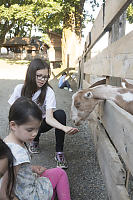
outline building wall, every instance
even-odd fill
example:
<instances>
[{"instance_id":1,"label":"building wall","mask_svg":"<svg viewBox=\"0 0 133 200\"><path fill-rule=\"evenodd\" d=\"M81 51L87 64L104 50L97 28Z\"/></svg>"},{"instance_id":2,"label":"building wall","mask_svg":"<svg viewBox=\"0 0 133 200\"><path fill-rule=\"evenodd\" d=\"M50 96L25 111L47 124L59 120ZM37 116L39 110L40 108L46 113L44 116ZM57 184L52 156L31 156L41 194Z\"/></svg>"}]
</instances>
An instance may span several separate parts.
<instances>
[{"instance_id":1,"label":"building wall","mask_svg":"<svg viewBox=\"0 0 133 200\"><path fill-rule=\"evenodd\" d=\"M51 42L50 47L48 51L49 59L50 62L55 62L62 61L62 56L61 41L61 36L57 34L53 33L49 33L50 40Z\"/></svg>"},{"instance_id":2,"label":"building wall","mask_svg":"<svg viewBox=\"0 0 133 200\"><path fill-rule=\"evenodd\" d=\"M79 55L80 57L80 51L81 47L80 45L80 41L78 37L75 33L75 32L68 28L64 28L63 30L62 43L62 64L65 68L68 67L75 67L76 69L76 65Z\"/></svg>"}]
</instances>

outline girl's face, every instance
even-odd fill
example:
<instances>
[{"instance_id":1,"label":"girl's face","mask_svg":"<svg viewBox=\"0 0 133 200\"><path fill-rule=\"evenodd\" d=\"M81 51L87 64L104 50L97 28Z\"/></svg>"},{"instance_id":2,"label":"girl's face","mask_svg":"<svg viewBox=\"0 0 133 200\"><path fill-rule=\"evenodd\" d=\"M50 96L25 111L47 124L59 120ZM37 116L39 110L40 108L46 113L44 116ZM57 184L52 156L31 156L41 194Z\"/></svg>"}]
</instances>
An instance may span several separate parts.
<instances>
[{"instance_id":1,"label":"girl's face","mask_svg":"<svg viewBox=\"0 0 133 200\"><path fill-rule=\"evenodd\" d=\"M30 121L24 124L20 125L18 125L13 121L10 122L10 128L13 133L18 141L23 142L31 142L36 136L38 132L39 126L40 128L41 122L39 120L32 118L31 117Z\"/></svg>"},{"instance_id":2,"label":"girl's face","mask_svg":"<svg viewBox=\"0 0 133 200\"><path fill-rule=\"evenodd\" d=\"M38 88L40 88L44 86L46 82L49 78L48 69L47 68L45 69L37 70L36 73L36 83Z\"/></svg>"},{"instance_id":3,"label":"girl's face","mask_svg":"<svg viewBox=\"0 0 133 200\"><path fill-rule=\"evenodd\" d=\"M0 159L0 179L2 177L7 170L8 168L8 159L6 158L2 158L4 159Z\"/></svg>"}]
</instances>

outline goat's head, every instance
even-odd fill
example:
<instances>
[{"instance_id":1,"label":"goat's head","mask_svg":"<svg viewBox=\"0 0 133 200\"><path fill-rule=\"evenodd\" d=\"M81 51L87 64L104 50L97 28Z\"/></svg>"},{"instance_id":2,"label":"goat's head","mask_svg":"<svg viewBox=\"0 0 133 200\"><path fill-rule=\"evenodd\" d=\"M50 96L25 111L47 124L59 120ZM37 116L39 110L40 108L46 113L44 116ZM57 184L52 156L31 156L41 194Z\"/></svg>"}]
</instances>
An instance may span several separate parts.
<instances>
[{"instance_id":1,"label":"goat's head","mask_svg":"<svg viewBox=\"0 0 133 200\"><path fill-rule=\"evenodd\" d=\"M71 112L71 116L72 120L75 124L76 125L80 125L80 122L86 119L89 115L94 109L99 100L94 98L93 94L91 89L90 88L88 89L82 90L73 94L72 99Z\"/></svg>"}]
</instances>

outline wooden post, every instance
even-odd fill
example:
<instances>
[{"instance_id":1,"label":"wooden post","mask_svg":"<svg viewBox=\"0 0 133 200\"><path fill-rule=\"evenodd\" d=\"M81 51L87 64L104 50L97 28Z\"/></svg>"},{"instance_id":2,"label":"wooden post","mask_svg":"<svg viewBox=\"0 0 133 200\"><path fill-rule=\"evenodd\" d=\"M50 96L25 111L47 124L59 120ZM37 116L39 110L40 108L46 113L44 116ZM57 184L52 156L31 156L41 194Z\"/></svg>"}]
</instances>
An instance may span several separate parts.
<instances>
[{"instance_id":1,"label":"wooden post","mask_svg":"<svg viewBox=\"0 0 133 200\"><path fill-rule=\"evenodd\" d=\"M106 85L108 85L110 80L110 77L108 76L106 76Z\"/></svg>"},{"instance_id":2,"label":"wooden post","mask_svg":"<svg viewBox=\"0 0 133 200\"><path fill-rule=\"evenodd\" d=\"M69 54L67 54L67 76L69 73Z\"/></svg>"},{"instance_id":3,"label":"wooden post","mask_svg":"<svg viewBox=\"0 0 133 200\"><path fill-rule=\"evenodd\" d=\"M83 56L83 60L82 63L83 61L82 66L83 66L82 73L83 73L82 78L83 78L82 83L82 87L83 89L89 87L91 83L91 79L90 74L84 73L84 64L87 60L91 59L91 49L88 53ZM85 52L86 50L86 44L85 46ZM89 66L88 67L89 69Z\"/></svg>"},{"instance_id":4,"label":"wooden post","mask_svg":"<svg viewBox=\"0 0 133 200\"><path fill-rule=\"evenodd\" d=\"M121 38L121 37L125 35L125 31L126 19L126 12L125 12L119 17L121 18L118 18L112 26L112 28L110 32L109 33L109 39L108 44L110 44ZM119 77L109 77L109 84L116 86L120 86L121 84L121 78ZM119 67L118 65L117 67Z\"/></svg>"},{"instance_id":5,"label":"wooden post","mask_svg":"<svg viewBox=\"0 0 133 200\"><path fill-rule=\"evenodd\" d=\"M79 88L77 89L83 89L83 85L84 73L84 61L82 56L79 67L80 69L78 70L80 70L79 83Z\"/></svg>"},{"instance_id":6,"label":"wooden post","mask_svg":"<svg viewBox=\"0 0 133 200\"><path fill-rule=\"evenodd\" d=\"M127 174L126 179L125 186L128 192L128 186L129 180L130 172L127 168L127 173L126 171Z\"/></svg>"},{"instance_id":7,"label":"wooden post","mask_svg":"<svg viewBox=\"0 0 133 200\"><path fill-rule=\"evenodd\" d=\"M79 60L78 71L78 78L77 89L81 89L81 60Z\"/></svg>"},{"instance_id":8,"label":"wooden post","mask_svg":"<svg viewBox=\"0 0 133 200\"><path fill-rule=\"evenodd\" d=\"M86 62L86 60L91 59L91 49L86 56L85 55L84 62ZM84 76L85 81L89 83L90 84L91 84L90 81L90 74L85 74L85 78ZM88 65L88 67L89 67L89 66Z\"/></svg>"}]
</instances>

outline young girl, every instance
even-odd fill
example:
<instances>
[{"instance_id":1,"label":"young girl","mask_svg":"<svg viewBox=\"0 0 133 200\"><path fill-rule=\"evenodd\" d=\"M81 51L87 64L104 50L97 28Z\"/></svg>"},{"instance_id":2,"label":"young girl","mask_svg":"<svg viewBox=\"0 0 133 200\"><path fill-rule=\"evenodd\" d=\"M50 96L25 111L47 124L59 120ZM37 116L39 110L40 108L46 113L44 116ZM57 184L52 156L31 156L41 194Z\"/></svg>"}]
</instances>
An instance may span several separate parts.
<instances>
[{"instance_id":1,"label":"young girl","mask_svg":"<svg viewBox=\"0 0 133 200\"><path fill-rule=\"evenodd\" d=\"M61 168L47 169L41 166L31 166L30 161L30 157L27 149L25 143L31 142L36 136L41 123L42 117L42 112L35 103L31 100L22 96L21 98L17 99L11 107L9 113L9 120L10 132L8 136L4 140L11 150L15 159L14 161L14 165L16 177L16 181L15 194L19 200L50 200L50 199L54 200L55 194L55 190L56 188L57 195L59 200L70 200L70 195L68 179L65 171Z\"/></svg>"},{"instance_id":2,"label":"young girl","mask_svg":"<svg viewBox=\"0 0 133 200\"><path fill-rule=\"evenodd\" d=\"M15 179L13 167L13 156L10 149L2 140L1 138L0 140L0 200L2 199L7 200L11 200L13 195L13 190L15 182ZM1 186L2 178L5 175L7 178L7 182L4 183L4 187L2 184Z\"/></svg>"},{"instance_id":3,"label":"young girl","mask_svg":"<svg viewBox=\"0 0 133 200\"><path fill-rule=\"evenodd\" d=\"M12 105L16 99L22 96L28 97L29 98L33 100L39 107L42 111L43 115L43 120L41 124L37 135L31 143L30 143L29 147L29 151L32 153L39 153L39 136L40 138L41 133L49 131L50 129L54 127L55 128L56 146L56 154L55 158L57 162L57 166L63 168L67 168L67 164L64 155L63 150L65 133L70 134L74 134L79 131L77 130L79 129L67 126L66 125L66 116L64 111L62 110L57 110L54 112L55 107L56 109L56 102L55 95L53 90L48 83L48 82L50 75L50 69L48 64L44 61L40 59L36 59L32 60L27 70L27 72L24 84L20 84L16 86L13 93L10 98L8 102Z\"/></svg>"}]
</instances>

